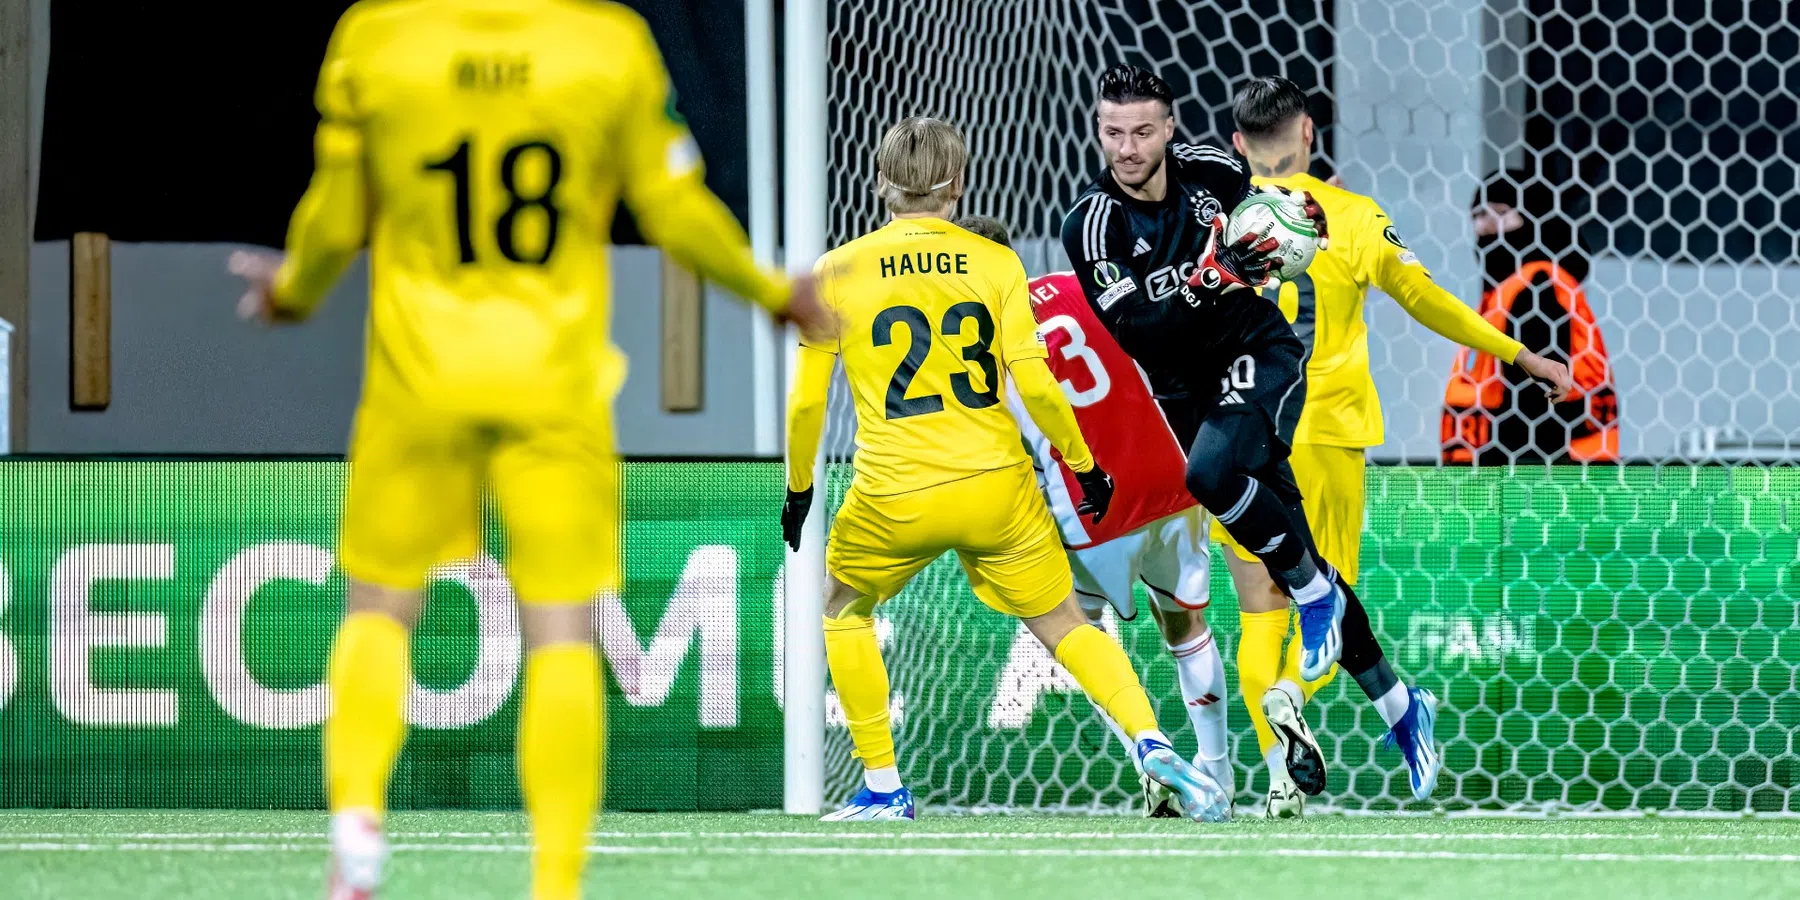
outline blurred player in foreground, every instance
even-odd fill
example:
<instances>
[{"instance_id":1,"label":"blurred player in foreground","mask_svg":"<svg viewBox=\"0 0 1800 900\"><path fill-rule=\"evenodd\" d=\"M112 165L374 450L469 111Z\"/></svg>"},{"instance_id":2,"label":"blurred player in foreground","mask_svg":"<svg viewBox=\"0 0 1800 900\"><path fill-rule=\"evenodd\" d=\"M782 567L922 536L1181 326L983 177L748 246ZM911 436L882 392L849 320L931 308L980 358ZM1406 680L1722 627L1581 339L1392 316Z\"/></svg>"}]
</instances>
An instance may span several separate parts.
<instances>
[{"instance_id":1,"label":"blurred player in foreground","mask_svg":"<svg viewBox=\"0 0 1800 900\"><path fill-rule=\"evenodd\" d=\"M1547 385L1553 399L1567 394L1573 386L1567 367L1524 348L1434 282L1375 201L1307 175L1315 132L1303 90L1283 77L1256 77L1241 86L1234 99L1234 147L1249 160L1253 183L1309 192L1331 221L1331 238L1300 279L1262 292L1277 303L1308 351L1306 402L1297 426L1290 460L1317 548L1353 587L1357 581L1364 512L1364 450L1384 442L1382 417L1371 374L1364 306L1370 286L1392 296L1413 318L1448 339L1517 365ZM1243 610L1238 664L1243 695L1270 770L1269 815L1279 817L1300 816L1304 802L1286 763L1297 756L1319 756L1299 709L1336 671L1310 683L1300 677L1298 636L1282 648L1289 629L1288 602L1257 558L1215 525L1211 536L1231 550L1225 556ZM1395 682L1362 684L1406 757L1414 796L1428 795L1439 765L1428 714L1436 701L1429 691Z\"/></svg>"},{"instance_id":2,"label":"blurred player in foreground","mask_svg":"<svg viewBox=\"0 0 1800 900\"><path fill-rule=\"evenodd\" d=\"M914 802L899 775L888 710L889 681L875 633L873 612L935 558L954 549L979 596L1002 612L1019 618L1135 743L1134 755L1146 773L1181 796L1184 811L1193 818L1221 819L1230 802L1216 784L1180 759L1158 727L1148 698L1122 648L1086 621L1073 593L1070 569L1022 444L1018 425L1001 399L1009 375L1031 417L1067 460L1084 492L1080 515L1103 521L1113 492L1111 480L1093 459L1036 336L1022 263L1012 251L947 222L963 192L967 147L954 126L933 118L908 118L888 130L877 152L877 190L892 217L890 223L827 254L818 264L821 297L843 326L837 340L803 339L790 403L788 492L782 515L784 537L795 549L814 494L813 471L835 361L842 358L858 419L854 482L832 525L826 556L825 638L828 664L865 777L864 787L827 821L914 818Z\"/></svg>"},{"instance_id":3,"label":"blurred player in foreground","mask_svg":"<svg viewBox=\"0 0 1800 900\"><path fill-rule=\"evenodd\" d=\"M609 339L608 233L620 197L630 203L646 235L706 277L822 336L825 317L807 278L792 283L754 266L743 232L703 181L699 152L674 108L667 75L645 22L623 6L526 0L420 0L357 4L343 16L331 40L317 90L316 172L290 224L286 256L234 253L229 268L250 282L239 313L268 322L296 321L308 315L367 241L372 275L367 369L353 435L338 560L348 577L346 613L329 658L331 712L324 729L326 789L331 816L331 898L370 898L381 879L386 784L405 736L410 632L420 616L429 569L480 551L482 492L490 491L506 536L508 573L519 600L527 654L518 742L520 785L533 826L533 897L577 898L602 772L602 682L591 629L593 596L620 588L619 478L610 419L625 360Z\"/></svg>"},{"instance_id":4,"label":"blurred player in foreground","mask_svg":"<svg viewBox=\"0 0 1800 900\"><path fill-rule=\"evenodd\" d=\"M1097 463L1114 477L1114 493L1104 522L1085 522L1076 511L1084 498L1079 479L1017 407L1017 394L1009 394L1073 571L1075 591L1090 622L1098 624L1108 603L1126 621L1137 617L1134 588L1140 580L1150 592L1151 608L1175 665L1182 697L1199 745L1194 764L1213 779L1228 796L1235 796L1235 777L1228 757L1225 674L1222 659L1205 613L1209 601L1210 551L1206 538L1206 514L1184 485L1186 457L1152 395L1144 374L1097 320L1074 274L1063 271L1030 280L1031 308L1049 352L1048 365L1061 385ZM1010 247L1008 228L992 218L971 216L957 220L957 226ZM1147 816L1173 817L1172 798L1143 776ZM1129 754L1132 742L1108 719Z\"/></svg>"}]
</instances>

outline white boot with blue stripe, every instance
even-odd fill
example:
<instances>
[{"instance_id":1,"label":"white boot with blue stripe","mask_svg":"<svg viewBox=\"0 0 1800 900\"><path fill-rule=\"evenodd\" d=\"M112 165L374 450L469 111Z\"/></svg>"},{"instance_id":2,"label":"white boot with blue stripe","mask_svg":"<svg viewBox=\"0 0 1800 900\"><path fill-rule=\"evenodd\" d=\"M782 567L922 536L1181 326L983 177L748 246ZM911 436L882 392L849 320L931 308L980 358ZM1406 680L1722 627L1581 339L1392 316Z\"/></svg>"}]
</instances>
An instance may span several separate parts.
<instances>
[{"instance_id":1,"label":"white boot with blue stripe","mask_svg":"<svg viewBox=\"0 0 1800 900\"><path fill-rule=\"evenodd\" d=\"M895 767L886 768L865 771L865 784L844 807L821 817L820 821L833 822L914 820L917 816L912 793L901 782Z\"/></svg>"},{"instance_id":2,"label":"white boot with blue stripe","mask_svg":"<svg viewBox=\"0 0 1800 900\"><path fill-rule=\"evenodd\" d=\"M1412 793L1415 800L1426 800L1433 792L1442 767L1441 754L1435 740L1435 721L1438 702L1432 691L1422 688L1408 687L1409 704L1405 713L1391 728L1384 740L1386 746L1399 748L1405 757Z\"/></svg>"},{"instance_id":3,"label":"white boot with blue stripe","mask_svg":"<svg viewBox=\"0 0 1800 900\"><path fill-rule=\"evenodd\" d=\"M1323 677L1340 658L1343 648L1342 626L1348 602L1343 588L1336 583L1335 574L1316 573L1312 582L1294 591L1298 607L1299 629L1303 653L1300 667L1300 675L1304 681L1314 681Z\"/></svg>"},{"instance_id":4,"label":"white boot with blue stripe","mask_svg":"<svg viewBox=\"0 0 1800 900\"><path fill-rule=\"evenodd\" d=\"M1144 774L1159 784L1174 792L1181 812L1195 822L1221 823L1230 820L1232 812L1231 798L1212 777L1182 759L1159 731L1140 734L1134 751Z\"/></svg>"}]
</instances>

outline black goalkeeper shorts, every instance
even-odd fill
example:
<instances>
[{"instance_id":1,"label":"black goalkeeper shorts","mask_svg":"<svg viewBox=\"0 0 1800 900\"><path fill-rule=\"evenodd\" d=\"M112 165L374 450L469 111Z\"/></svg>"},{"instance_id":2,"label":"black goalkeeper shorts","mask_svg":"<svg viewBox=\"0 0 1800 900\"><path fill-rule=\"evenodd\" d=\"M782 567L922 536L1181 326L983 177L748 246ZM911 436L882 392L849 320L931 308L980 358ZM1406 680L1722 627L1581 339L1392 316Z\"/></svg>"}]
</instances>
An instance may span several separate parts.
<instances>
[{"instance_id":1,"label":"black goalkeeper shorts","mask_svg":"<svg viewBox=\"0 0 1800 900\"><path fill-rule=\"evenodd\" d=\"M1172 428L1193 461L1204 455L1207 464L1238 470L1274 490L1284 503L1298 503L1301 496L1287 461L1306 396L1306 349L1291 333L1244 349L1230 359L1218 380L1218 393L1199 401L1164 405Z\"/></svg>"}]
</instances>

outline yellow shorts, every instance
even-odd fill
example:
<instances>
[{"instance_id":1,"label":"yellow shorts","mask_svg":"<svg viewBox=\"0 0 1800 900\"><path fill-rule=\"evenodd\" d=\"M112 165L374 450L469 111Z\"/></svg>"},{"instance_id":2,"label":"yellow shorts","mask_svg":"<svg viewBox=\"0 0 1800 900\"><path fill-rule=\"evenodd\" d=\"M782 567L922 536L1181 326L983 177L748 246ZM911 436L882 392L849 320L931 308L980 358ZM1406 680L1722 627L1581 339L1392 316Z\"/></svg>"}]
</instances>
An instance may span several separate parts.
<instances>
[{"instance_id":1,"label":"yellow shorts","mask_svg":"<svg viewBox=\"0 0 1800 900\"><path fill-rule=\"evenodd\" d=\"M1047 614L1072 592L1071 570L1050 513L1038 489L1031 465L1022 464L911 492L886 496L869 496L852 487L834 521L827 547L827 570L841 581L881 603L899 592L918 572L946 551L955 550L979 598L998 611L1025 619Z\"/></svg>"},{"instance_id":2,"label":"yellow shorts","mask_svg":"<svg viewBox=\"0 0 1800 900\"><path fill-rule=\"evenodd\" d=\"M1339 570L1351 585L1357 583L1365 503L1365 458L1363 449L1301 443L1293 446L1290 461L1315 543L1320 553ZM1236 553L1243 560L1255 562L1256 556L1237 544L1215 518L1211 532L1213 540Z\"/></svg>"},{"instance_id":3,"label":"yellow shorts","mask_svg":"<svg viewBox=\"0 0 1800 900\"><path fill-rule=\"evenodd\" d=\"M521 602L586 602L600 590L616 590L620 583L620 474L607 411L551 423L495 423L366 406L358 410L352 438L339 556L345 572L358 580L399 590L423 587L432 566L475 556L482 548L483 489L490 490L504 534L507 573Z\"/></svg>"}]
</instances>

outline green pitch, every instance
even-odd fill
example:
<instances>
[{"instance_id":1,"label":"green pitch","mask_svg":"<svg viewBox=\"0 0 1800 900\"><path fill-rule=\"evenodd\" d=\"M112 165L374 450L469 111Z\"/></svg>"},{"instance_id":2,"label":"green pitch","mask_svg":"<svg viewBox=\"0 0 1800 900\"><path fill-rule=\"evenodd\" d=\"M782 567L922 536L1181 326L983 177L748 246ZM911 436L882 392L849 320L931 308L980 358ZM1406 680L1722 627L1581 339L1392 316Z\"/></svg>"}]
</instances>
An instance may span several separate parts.
<instances>
[{"instance_id":1,"label":"green pitch","mask_svg":"<svg viewBox=\"0 0 1800 900\"><path fill-rule=\"evenodd\" d=\"M809 819L763 814L610 814L596 828L587 885L590 898L946 897L1105 898L1218 897L1410 900L1414 898L1577 898L1587 900L1690 898L1743 900L1800 896L1800 822L1729 820L1546 820L1323 817L1285 824L1245 819L1227 826L1201 827L1177 821L1076 817L927 817L912 825L825 826ZM0 883L7 898L102 900L314 898L321 896L325 816L315 812L19 812L0 812ZM395 814L391 823L395 850L386 898L524 898L526 885L525 824L517 814L418 812Z\"/></svg>"}]
</instances>

